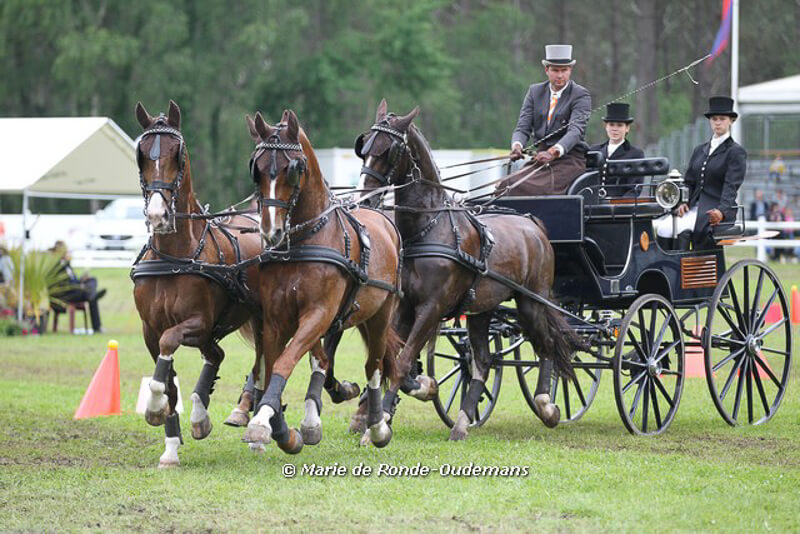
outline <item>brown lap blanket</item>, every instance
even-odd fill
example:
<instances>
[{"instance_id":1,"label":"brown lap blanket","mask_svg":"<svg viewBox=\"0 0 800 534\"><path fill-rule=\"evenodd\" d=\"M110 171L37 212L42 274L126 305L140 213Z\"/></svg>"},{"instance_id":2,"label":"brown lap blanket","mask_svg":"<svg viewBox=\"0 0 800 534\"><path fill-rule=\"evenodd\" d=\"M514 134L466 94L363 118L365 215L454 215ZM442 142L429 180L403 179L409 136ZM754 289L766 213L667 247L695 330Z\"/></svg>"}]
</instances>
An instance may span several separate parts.
<instances>
[{"instance_id":1,"label":"brown lap blanket","mask_svg":"<svg viewBox=\"0 0 800 534\"><path fill-rule=\"evenodd\" d=\"M527 162L520 170L510 175L496 186L498 193L518 182L526 176L531 176L524 180L506 194L510 196L539 196L564 194L575 179L585 172L585 154L583 150L576 148L563 156L551 162L549 167L543 167L532 159Z\"/></svg>"}]
</instances>

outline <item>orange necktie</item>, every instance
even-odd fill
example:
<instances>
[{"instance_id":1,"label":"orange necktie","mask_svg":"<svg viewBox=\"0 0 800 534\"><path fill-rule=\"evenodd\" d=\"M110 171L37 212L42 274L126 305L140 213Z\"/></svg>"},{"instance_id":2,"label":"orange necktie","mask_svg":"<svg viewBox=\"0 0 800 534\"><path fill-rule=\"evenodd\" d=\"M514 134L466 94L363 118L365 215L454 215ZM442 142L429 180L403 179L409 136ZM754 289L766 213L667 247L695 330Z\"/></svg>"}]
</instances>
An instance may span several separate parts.
<instances>
[{"instance_id":1,"label":"orange necktie","mask_svg":"<svg viewBox=\"0 0 800 534\"><path fill-rule=\"evenodd\" d=\"M551 120L554 112L554 110L557 104L558 98L557 94L553 93L549 109L548 116L547 121L548 119L548 124Z\"/></svg>"}]
</instances>

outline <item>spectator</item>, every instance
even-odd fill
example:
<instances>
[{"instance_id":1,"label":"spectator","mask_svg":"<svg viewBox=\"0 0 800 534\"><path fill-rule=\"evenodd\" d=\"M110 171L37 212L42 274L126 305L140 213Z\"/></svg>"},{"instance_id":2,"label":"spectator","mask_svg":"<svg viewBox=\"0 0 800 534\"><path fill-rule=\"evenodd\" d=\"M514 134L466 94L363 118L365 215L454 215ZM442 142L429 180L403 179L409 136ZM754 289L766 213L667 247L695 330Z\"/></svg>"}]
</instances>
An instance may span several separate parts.
<instances>
[{"instance_id":1,"label":"spectator","mask_svg":"<svg viewBox=\"0 0 800 534\"><path fill-rule=\"evenodd\" d=\"M762 217L766 218L769 212L769 204L764 199L764 194L762 190L758 189L755 193L755 199L751 202L749 220L754 221Z\"/></svg>"},{"instance_id":2,"label":"spectator","mask_svg":"<svg viewBox=\"0 0 800 534\"><path fill-rule=\"evenodd\" d=\"M778 207L782 214L787 206L787 199L782 189L777 189L775 193L775 202L778 206Z\"/></svg>"},{"instance_id":3,"label":"spectator","mask_svg":"<svg viewBox=\"0 0 800 534\"><path fill-rule=\"evenodd\" d=\"M786 169L785 165L782 159L780 154L777 154L776 157L771 164L769 168L769 175L770 179L774 179L776 182L780 182L783 175Z\"/></svg>"},{"instance_id":4,"label":"spectator","mask_svg":"<svg viewBox=\"0 0 800 534\"><path fill-rule=\"evenodd\" d=\"M767 220L771 222L784 222L784 214L778 202L771 202L770 208ZM785 254L787 249L780 247L776 247L768 251L770 260L776 261L782 258ZM781 233L781 238L784 238Z\"/></svg>"},{"instance_id":5,"label":"spectator","mask_svg":"<svg viewBox=\"0 0 800 534\"><path fill-rule=\"evenodd\" d=\"M8 251L4 246L0 246L0 285L9 286L13 280L14 266Z\"/></svg>"},{"instance_id":6,"label":"spectator","mask_svg":"<svg viewBox=\"0 0 800 534\"><path fill-rule=\"evenodd\" d=\"M62 301L68 303L88 302L92 326L92 333L103 333L99 311L98 300L105 295L106 289L97 290L97 279L84 273L79 279L70 265L71 256L64 242L59 240L55 244L51 251L61 256L57 270L64 273L66 281L50 290ZM51 307L58 312L63 312L64 308L52 302Z\"/></svg>"},{"instance_id":7,"label":"spectator","mask_svg":"<svg viewBox=\"0 0 800 534\"><path fill-rule=\"evenodd\" d=\"M796 250L791 248L783 248L782 259L789 257L794 264L798 261ZM784 222L793 222L795 221L792 208L788 205L784 211ZM794 239L797 234L794 229L787 228L782 232L781 237L785 239Z\"/></svg>"}]
</instances>

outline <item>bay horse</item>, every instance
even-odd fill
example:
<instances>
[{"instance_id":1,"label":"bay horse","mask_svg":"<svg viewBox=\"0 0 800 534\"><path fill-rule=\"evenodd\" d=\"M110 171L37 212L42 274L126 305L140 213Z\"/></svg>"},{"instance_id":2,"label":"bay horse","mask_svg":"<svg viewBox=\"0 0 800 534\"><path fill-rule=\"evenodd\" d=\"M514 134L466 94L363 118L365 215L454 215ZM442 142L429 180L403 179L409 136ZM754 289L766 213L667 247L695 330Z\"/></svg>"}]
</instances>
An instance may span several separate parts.
<instances>
[{"instance_id":1,"label":"bay horse","mask_svg":"<svg viewBox=\"0 0 800 534\"><path fill-rule=\"evenodd\" d=\"M537 416L549 427L557 426L560 416L560 409L550 401L550 378L554 370L572 377L571 354L577 344L563 316L535 299L485 274L491 271L542 297L549 298L554 278L554 252L542 227L531 217L502 213L474 216L470 207L459 205L450 198L443 185L428 142L412 122L419 112L418 107L403 117L388 113L385 99L379 103L374 126L356 140L356 154L364 160L361 177L363 190L389 185L395 185L395 221L403 238L404 251L402 284L404 292L398 311L398 334L405 343L398 360L397 376L404 376L415 362L422 347L436 335L439 323L445 317L466 313L469 339L472 350L472 379L450 436L451 441L467 438L468 426L475 420L477 403L485 390L485 382L491 362L488 341L488 332L493 312L502 302L513 298L516 303L520 325L542 361L535 398ZM384 400L384 408L391 414L398 387L396 382L391 384Z\"/></svg>"},{"instance_id":2,"label":"bay horse","mask_svg":"<svg viewBox=\"0 0 800 534\"><path fill-rule=\"evenodd\" d=\"M242 438L247 443L266 444L273 438L282 450L293 455L303 449L302 433L287 427L281 404L281 395L294 368L304 353L327 332L357 326L368 348L366 364L367 429L361 444L372 443L379 447L387 445L393 435L381 408L381 383L386 378L394 382L394 356L399 350L398 339L391 326L393 314L398 302L401 240L392 222L381 212L357 206L336 203L324 180L312 146L293 111L286 110L279 125L271 126L265 122L260 112L247 120L250 133L256 144L250 163L252 178L257 185L261 216L260 229L266 247L261 256L260 293L263 314L261 359L255 375L256 382L267 387ZM318 399L324 374L313 372L320 380L310 386L305 405L306 415L304 422L318 420L320 407L312 400ZM312 368L316 371L320 362L312 355Z\"/></svg>"},{"instance_id":3,"label":"bay horse","mask_svg":"<svg viewBox=\"0 0 800 534\"><path fill-rule=\"evenodd\" d=\"M191 432L193 438L202 439L209 435L213 427L207 411L214 383L225 354L217 342L240 327L245 338L252 338L259 353L261 323L258 294L258 269L255 265L241 271L235 266L239 261L259 255L261 246L257 220L242 216L214 219L207 218L193 191L189 153L180 129L181 115L179 106L170 100L168 115L151 116L141 103L137 103L135 114L144 131L138 139L136 151L147 223L151 232L150 240L138 257L132 269L135 305L142 321L144 341L156 365L149 389L145 420L153 426L165 425L165 450L160 458L159 467L179 466L178 448L182 443L179 417L175 409L178 398L172 357L180 345L199 348L205 362L192 395ZM255 229L255 233L233 233L244 228Z\"/></svg>"}]
</instances>

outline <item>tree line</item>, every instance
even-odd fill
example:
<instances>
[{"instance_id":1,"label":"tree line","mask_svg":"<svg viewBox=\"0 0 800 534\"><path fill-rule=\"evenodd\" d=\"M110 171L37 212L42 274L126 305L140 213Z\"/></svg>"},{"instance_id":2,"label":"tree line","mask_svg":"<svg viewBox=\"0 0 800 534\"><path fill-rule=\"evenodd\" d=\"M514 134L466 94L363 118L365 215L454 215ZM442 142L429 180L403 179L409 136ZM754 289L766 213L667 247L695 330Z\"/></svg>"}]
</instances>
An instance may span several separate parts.
<instances>
[{"instance_id":1,"label":"tree line","mask_svg":"<svg viewBox=\"0 0 800 534\"><path fill-rule=\"evenodd\" d=\"M417 122L435 148L472 147L507 147L527 85L545 79L540 62L546 43L564 42L574 44L574 80L590 89L596 108L709 53L720 19L722 0L419 0L408 2L333 0L141 0L133 3L110 0L4 0L0 5L0 104L4 116L109 116L134 138L140 130L132 113L136 101L142 101L150 111L165 110L170 97L180 104L199 196L222 204L240 199L250 192L246 166L251 147L243 116L260 109L268 120L277 121L283 108L294 108L315 147L350 146L357 134L371 125L378 100L386 96L390 109L403 114L417 104L423 109ZM800 0L741 1L740 80L742 86L800 72ZM695 86L684 73L628 98L637 117L632 138L641 146L701 115L709 95L729 93L730 48L719 57L692 70ZM601 141L600 112L592 115L588 140Z\"/></svg>"}]
</instances>

